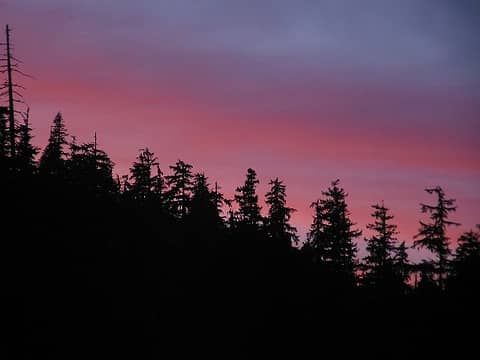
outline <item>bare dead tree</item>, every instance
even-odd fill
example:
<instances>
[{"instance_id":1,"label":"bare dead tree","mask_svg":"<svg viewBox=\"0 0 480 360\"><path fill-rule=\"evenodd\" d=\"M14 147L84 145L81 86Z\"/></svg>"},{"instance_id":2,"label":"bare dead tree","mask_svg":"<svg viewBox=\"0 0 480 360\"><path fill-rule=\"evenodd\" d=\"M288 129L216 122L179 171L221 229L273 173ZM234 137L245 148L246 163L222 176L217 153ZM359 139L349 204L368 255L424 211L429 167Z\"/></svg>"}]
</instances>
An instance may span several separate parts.
<instances>
[{"instance_id":1,"label":"bare dead tree","mask_svg":"<svg viewBox=\"0 0 480 360\"><path fill-rule=\"evenodd\" d=\"M11 159L15 158L16 152L16 123L15 118L16 114L20 114L21 116L25 116L24 112L15 109L15 103L25 104L24 98L19 89L26 90L23 86L14 82L13 77L13 73L28 77L32 77L20 70L20 64L22 61L16 58L12 53L13 48L10 39L11 28L7 24L5 29L6 43L0 43L0 46L4 46L4 51L0 56L0 73L6 74L6 78L4 82L0 84L0 99L3 97L7 97L8 103L8 142Z\"/></svg>"}]
</instances>

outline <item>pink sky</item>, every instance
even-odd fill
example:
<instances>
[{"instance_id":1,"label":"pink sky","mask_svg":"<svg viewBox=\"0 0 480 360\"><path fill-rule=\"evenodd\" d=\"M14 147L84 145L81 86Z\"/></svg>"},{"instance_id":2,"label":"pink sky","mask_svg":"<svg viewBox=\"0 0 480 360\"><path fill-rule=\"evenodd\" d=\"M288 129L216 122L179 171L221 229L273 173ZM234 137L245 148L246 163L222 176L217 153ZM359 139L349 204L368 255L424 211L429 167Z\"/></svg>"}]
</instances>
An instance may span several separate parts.
<instances>
[{"instance_id":1,"label":"pink sky","mask_svg":"<svg viewBox=\"0 0 480 360\"><path fill-rule=\"evenodd\" d=\"M217 181L228 196L242 183L248 166L255 169L261 181L258 193L265 194L268 180L277 176L286 182L290 205L298 209L293 220L303 236L311 221L310 205L333 179L339 178L348 193L352 217L363 231L369 219L370 205L383 200L396 216L401 238L410 243L421 218L419 202L433 202L433 197L423 192L424 187L440 185L458 201L458 212L452 217L463 225L450 233L454 236L480 222L480 155L478 142L480 111L480 75L470 62L479 55L475 44L467 41L469 23L463 12L441 7L435 19L416 19L416 3L408 1L401 12L375 7L381 14L377 17L370 11L361 12L349 23L345 11L332 5L328 10L337 15L337 20L322 18L314 2L302 1L299 10L292 2L281 0L275 10L245 8L236 0L234 8L221 12L214 1L205 1L200 9L188 1L170 2L171 7L143 0L134 9L126 2L64 2L52 0L41 2L0 0L0 23L12 25L16 56L24 60L23 69L36 78L21 80L28 89L24 94L30 106L36 145L45 146L50 125L57 111L63 112L69 132L80 141L91 141L96 130L101 145L116 163L115 172L126 173L138 150L147 146L156 154L164 171L179 158L191 163L197 171L205 171L211 182ZM367 27L373 20L378 28Z\"/></svg>"}]
</instances>

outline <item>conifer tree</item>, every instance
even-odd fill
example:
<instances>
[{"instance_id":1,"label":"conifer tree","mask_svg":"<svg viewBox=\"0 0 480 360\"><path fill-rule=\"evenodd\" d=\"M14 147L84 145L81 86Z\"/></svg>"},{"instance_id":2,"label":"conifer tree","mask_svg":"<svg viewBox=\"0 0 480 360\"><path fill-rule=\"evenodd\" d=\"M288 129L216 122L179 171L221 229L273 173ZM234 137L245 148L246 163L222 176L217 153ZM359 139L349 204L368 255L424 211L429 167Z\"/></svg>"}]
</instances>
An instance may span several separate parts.
<instances>
[{"instance_id":1,"label":"conifer tree","mask_svg":"<svg viewBox=\"0 0 480 360\"><path fill-rule=\"evenodd\" d=\"M213 196L210 191L208 182L206 177L204 173L196 173L193 178L192 187L192 199L204 201L208 203L209 202L213 203Z\"/></svg>"},{"instance_id":2,"label":"conifer tree","mask_svg":"<svg viewBox=\"0 0 480 360\"><path fill-rule=\"evenodd\" d=\"M65 169L65 158L66 154L63 147L69 143L66 141L67 133L61 113L58 113L53 122L50 132L48 143L44 150L40 159L39 168L40 173L44 175L57 176L62 174Z\"/></svg>"},{"instance_id":3,"label":"conifer tree","mask_svg":"<svg viewBox=\"0 0 480 360\"><path fill-rule=\"evenodd\" d=\"M323 208L319 198L316 201L312 202L310 206L314 211L313 220L308 233L307 234L307 238L302 247L302 251L313 255L313 261L322 263L327 259L330 252L331 247L324 233L325 221L324 219Z\"/></svg>"},{"instance_id":4,"label":"conifer tree","mask_svg":"<svg viewBox=\"0 0 480 360\"><path fill-rule=\"evenodd\" d=\"M225 198L224 201L225 205L228 206L226 223L229 230L233 231L236 227L238 222L237 219L236 213L234 210L233 206L235 199L229 199Z\"/></svg>"},{"instance_id":5,"label":"conifer tree","mask_svg":"<svg viewBox=\"0 0 480 360\"><path fill-rule=\"evenodd\" d=\"M261 209L258 203L258 196L256 193L256 187L259 182L255 170L248 168L246 178L244 185L237 188L234 198L238 205L238 213L237 215L239 224L254 228L259 228L262 218L260 213Z\"/></svg>"},{"instance_id":6,"label":"conifer tree","mask_svg":"<svg viewBox=\"0 0 480 360\"><path fill-rule=\"evenodd\" d=\"M462 234L458 240L458 246L455 255L455 262L464 262L472 260L476 260L480 261L480 225L477 225L477 231L471 230Z\"/></svg>"},{"instance_id":7,"label":"conifer tree","mask_svg":"<svg viewBox=\"0 0 480 360\"><path fill-rule=\"evenodd\" d=\"M112 173L114 164L107 155L105 151L98 149L96 143L86 143L79 145L76 144L74 137L70 145L70 155L67 161L68 177L70 182L81 187L85 190L98 195L114 194L116 186L114 182Z\"/></svg>"},{"instance_id":8,"label":"conifer tree","mask_svg":"<svg viewBox=\"0 0 480 360\"><path fill-rule=\"evenodd\" d=\"M202 173L196 173L194 177L192 188L192 194L190 206L190 218L197 224L195 225L204 228L214 229L219 227L223 222L216 202L218 194L214 191L210 190L207 177Z\"/></svg>"},{"instance_id":9,"label":"conifer tree","mask_svg":"<svg viewBox=\"0 0 480 360\"><path fill-rule=\"evenodd\" d=\"M437 195L437 204L433 205L421 204L422 213L429 213L431 222L427 223L420 221L420 227L419 232L415 235L414 248L420 247L428 249L438 257L436 264L437 268L438 284L442 290L444 287L444 276L447 266L448 258L451 253L449 246L449 238L447 235L447 227L453 225L457 226L461 224L447 220L450 213L456 211L455 199L446 199L443 189L438 187L425 189L426 193Z\"/></svg>"},{"instance_id":10,"label":"conifer tree","mask_svg":"<svg viewBox=\"0 0 480 360\"><path fill-rule=\"evenodd\" d=\"M308 246L314 254L314 259L325 265L328 268L336 272L343 273L353 281L354 275L355 256L357 251L353 239L361 235L361 231L353 229L354 224L349 217L350 214L346 202L347 195L343 188L339 188L339 179L332 182L330 187L324 192L322 192L323 197L310 205L315 211L314 218L309 232L307 235Z\"/></svg>"},{"instance_id":11,"label":"conifer tree","mask_svg":"<svg viewBox=\"0 0 480 360\"><path fill-rule=\"evenodd\" d=\"M108 155L104 150L98 149L96 145L93 152L94 161L94 181L96 189L96 193L101 193L105 194L109 193L113 194L116 193L116 186L113 177L113 170L114 164Z\"/></svg>"},{"instance_id":12,"label":"conifer tree","mask_svg":"<svg viewBox=\"0 0 480 360\"><path fill-rule=\"evenodd\" d=\"M131 174L130 179L134 181L129 186L130 194L134 200L145 200L150 198L154 193L158 196L159 185L161 186L162 179L161 178L161 172L159 172L159 167L158 160L153 153L147 148L141 149L136 161L135 161L130 169ZM152 176L154 168L157 170L157 175Z\"/></svg>"},{"instance_id":13,"label":"conifer tree","mask_svg":"<svg viewBox=\"0 0 480 360\"><path fill-rule=\"evenodd\" d=\"M394 271L397 278L401 281L404 285L409 278L410 274L410 267L407 250L406 246L405 241L402 241L399 246L394 249L395 254L393 259Z\"/></svg>"},{"instance_id":14,"label":"conifer tree","mask_svg":"<svg viewBox=\"0 0 480 360\"><path fill-rule=\"evenodd\" d=\"M462 290L471 291L475 289L480 292L480 225L477 225L477 231L471 230L462 234L458 240L458 244L452 264L452 280L455 285L461 285Z\"/></svg>"},{"instance_id":15,"label":"conifer tree","mask_svg":"<svg viewBox=\"0 0 480 360\"><path fill-rule=\"evenodd\" d=\"M155 201L159 203L159 205L163 207L164 203L164 198L166 186L164 177L159 165L160 164L157 164L155 174L152 178L152 197L153 197Z\"/></svg>"},{"instance_id":16,"label":"conifer tree","mask_svg":"<svg viewBox=\"0 0 480 360\"><path fill-rule=\"evenodd\" d=\"M19 141L17 147L17 163L19 168L22 172L29 173L33 173L35 169L36 165L35 157L38 153L38 148L34 146L31 142L33 137L31 133L32 130L29 125L29 110L28 108L26 114L24 118L24 122L19 128Z\"/></svg>"},{"instance_id":17,"label":"conifer tree","mask_svg":"<svg viewBox=\"0 0 480 360\"><path fill-rule=\"evenodd\" d=\"M371 206L374 210L371 215L374 219L373 223L367 225L367 229L371 230L373 233L371 237L364 239L367 243L367 249L368 254L364 259L368 270L366 278L368 284L374 286L383 286L386 282L391 281L394 274L394 269L393 265L395 245L396 240L395 235L398 233L396 224L389 223L394 218L389 213L389 209L382 204L378 204Z\"/></svg>"},{"instance_id":18,"label":"conifer tree","mask_svg":"<svg viewBox=\"0 0 480 360\"><path fill-rule=\"evenodd\" d=\"M213 191L213 195L215 206L217 210L217 212L222 220L222 222L225 218L223 214L223 209L224 205L228 205L224 196L220 191L220 187L219 187L217 182L216 181L214 187Z\"/></svg>"},{"instance_id":19,"label":"conifer tree","mask_svg":"<svg viewBox=\"0 0 480 360\"><path fill-rule=\"evenodd\" d=\"M438 288L435 282L434 276L435 270L435 264L431 261L423 259L420 263L416 265L416 269L420 274L420 280L416 286L417 288L416 290L421 293L433 293L438 290Z\"/></svg>"},{"instance_id":20,"label":"conifer tree","mask_svg":"<svg viewBox=\"0 0 480 360\"><path fill-rule=\"evenodd\" d=\"M128 175L122 175L120 179L120 177L117 177L117 180L120 192L122 196L123 197L128 198L130 190L132 186L130 182L130 179Z\"/></svg>"},{"instance_id":21,"label":"conifer tree","mask_svg":"<svg viewBox=\"0 0 480 360\"><path fill-rule=\"evenodd\" d=\"M287 206L286 205L286 186L277 178L268 183L271 187L270 191L266 193L266 202L269 206L268 215L266 222L267 234L273 239L280 241L282 244L290 246L298 244L298 240L297 229L290 224L291 215L296 210Z\"/></svg>"},{"instance_id":22,"label":"conifer tree","mask_svg":"<svg viewBox=\"0 0 480 360\"><path fill-rule=\"evenodd\" d=\"M166 195L171 213L177 218L182 219L188 214L191 195L193 174L192 176L192 165L188 164L181 160L178 160L175 165L169 166L173 173L165 177L168 188Z\"/></svg>"}]
</instances>

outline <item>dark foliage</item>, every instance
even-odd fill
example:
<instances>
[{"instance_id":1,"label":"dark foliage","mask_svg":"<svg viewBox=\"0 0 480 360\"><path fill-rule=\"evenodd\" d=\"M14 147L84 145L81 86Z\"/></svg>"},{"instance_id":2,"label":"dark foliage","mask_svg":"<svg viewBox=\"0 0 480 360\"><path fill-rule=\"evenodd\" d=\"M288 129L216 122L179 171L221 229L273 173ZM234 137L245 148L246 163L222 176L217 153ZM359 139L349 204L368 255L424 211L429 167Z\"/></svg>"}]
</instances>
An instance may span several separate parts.
<instances>
[{"instance_id":1,"label":"dark foliage","mask_svg":"<svg viewBox=\"0 0 480 360\"><path fill-rule=\"evenodd\" d=\"M476 319L470 311L479 297L472 284L480 282L478 232L468 232L462 238L449 272L448 286L442 291L437 285L437 263L425 263L410 269L405 243L397 246L393 239L396 229L383 205L375 207L375 222L368 227L377 234L368 239L370 254L365 264L358 264L354 239L360 235L349 219L345 193L336 180L314 205L315 214L308 240L300 252L295 246L296 231L289 221L293 209L286 206L286 186L277 179L270 182L271 190L265 195L269 213L263 219L256 192L257 174L249 168L245 184L236 190L237 212L214 185L213 190L204 173L191 174L192 166L180 161L171 168L171 174L164 177L156 157L149 149L142 150L123 183L112 176L113 163L95 142L78 145L73 140L67 153L66 128L58 115L38 167L33 160L28 168L1 166L2 220L0 259L3 287L2 339L3 351L21 358L85 358L94 354L108 359L124 355L136 358L157 358L169 353L192 356L233 354L241 356L302 356L320 351L346 355L345 343L371 357L385 358L407 356L413 352L435 353L430 347L448 326L457 329L451 340L470 337L462 327ZM359 265L367 266L367 273L376 274L366 287L357 285L356 270ZM419 276L415 287L407 286L411 271ZM380 291L380 283L385 287L396 291Z\"/></svg>"},{"instance_id":2,"label":"dark foliage","mask_svg":"<svg viewBox=\"0 0 480 360\"><path fill-rule=\"evenodd\" d=\"M433 205L421 204L422 213L426 213L430 214L430 223L420 222L420 228L418 234L415 236L414 247L423 247L434 253L438 258L435 264L438 280L438 284L443 290L444 284L444 277L448 262L448 258L451 253L449 245L449 238L447 235L447 226L458 226L461 224L447 220L450 212L454 212L456 208L454 199L446 199L445 194L442 188L437 186L437 187L424 190L430 194L435 194L437 197L437 204Z\"/></svg>"},{"instance_id":3,"label":"dark foliage","mask_svg":"<svg viewBox=\"0 0 480 360\"><path fill-rule=\"evenodd\" d=\"M371 237L365 239L367 245L366 249L368 254L364 260L364 266L365 272L362 281L364 285L375 291L382 292L404 292L408 278L408 256L404 241L398 246L396 246L397 239L395 237L398 233L397 226L391 222L394 217L390 214L389 209L383 203L371 206L374 210L372 214L374 222L365 226L373 233Z\"/></svg>"},{"instance_id":4,"label":"dark foliage","mask_svg":"<svg viewBox=\"0 0 480 360\"><path fill-rule=\"evenodd\" d=\"M437 254L437 260L410 265L405 242L396 243L397 229L383 204L374 206L374 222L367 227L374 233L367 241L368 255L363 263L358 261L355 239L362 235L350 218L345 192L336 179L313 205L314 218L306 241L299 250L297 231L291 223L292 208L287 206L286 185L278 179L272 180L265 201L269 210L264 218L257 193L258 178L254 169L248 169L244 184L238 187L233 201L224 197L216 182L213 187L204 173L193 173L193 166L179 159L164 176L157 157L147 148L141 149L127 176L113 177L113 164L106 152L98 148L97 142L80 144L67 140L67 132L61 113L55 117L48 142L37 162L28 115L18 130L8 108L0 107L0 272L1 276L0 359L76 359L95 358L114 359L122 357L137 359L222 357L267 358L333 357L342 358L354 350L356 357L404 359L423 354L430 358L447 355L446 343L451 345L457 359L473 347L476 333L470 329L479 322L480 240L479 230L466 232L458 241L459 245L452 260L447 234L448 214L456 209L440 187L426 190L438 196L436 206L422 205L422 211L430 214L430 223L422 223L415 245L427 248Z\"/></svg>"},{"instance_id":5,"label":"dark foliage","mask_svg":"<svg viewBox=\"0 0 480 360\"><path fill-rule=\"evenodd\" d=\"M304 247L306 252L313 252L313 262L318 263L333 274L343 277L348 282L352 284L355 282L355 269L357 248L353 240L361 235L361 231L353 229L354 224L349 217L350 214L346 202L346 194L343 188L339 188L339 180L334 180L326 191L322 192L323 197L310 205L315 210L313 222L310 231L307 236L307 242Z\"/></svg>"}]
</instances>

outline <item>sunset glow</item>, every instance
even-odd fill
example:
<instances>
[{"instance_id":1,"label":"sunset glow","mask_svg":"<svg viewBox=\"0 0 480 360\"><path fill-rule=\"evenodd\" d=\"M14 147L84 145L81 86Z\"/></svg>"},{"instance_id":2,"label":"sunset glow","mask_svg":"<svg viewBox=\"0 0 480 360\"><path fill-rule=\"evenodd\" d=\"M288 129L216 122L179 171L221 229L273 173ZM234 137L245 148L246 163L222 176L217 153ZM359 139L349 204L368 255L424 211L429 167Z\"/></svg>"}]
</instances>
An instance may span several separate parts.
<instances>
[{"instance_id":1,"label":"sunset glow","mask_svg":"<svg viewBox=\"0 0 480 360\"><path fill-rule=\"evenodd\" d=\"M315 1L174 1L170 2L154 1L59 1L0 0L0 24L11 24L16 56L24 61L23 69L35 78L23 80L37 147L45 147L51 122L58 111L63 113L69 132L80 141L91 141L96 130L100 146L111 156L118 174L126 174L139 149L149 147L156 155L164 172L179 158L192 164L195 171L204 171L212 183L217 181L228 198L243 181L247 167L255 168L261 181L259 189L263 197L269 180L278 176L286 182L289 205L298 209L293 218L303 238L311 221L310 203L318 198L332 180L339 178L348 193L352 217L362 231L370 220L370 205L383 200L395 216L401 232L399 238L410 244L422 217L418 201L432 202L433 198L423 191L424 187L441 185L449 197L457 198L458 210L454 217L463 224L451 232L452 238L480 223L480 156L478 136L480 131L480 50L478 43L478 24L473 11L438 1L398 1L394 7L386 1L367 0L346 8L343 1L327 1L320 5Z\"/></svg>"}]
</instances>

